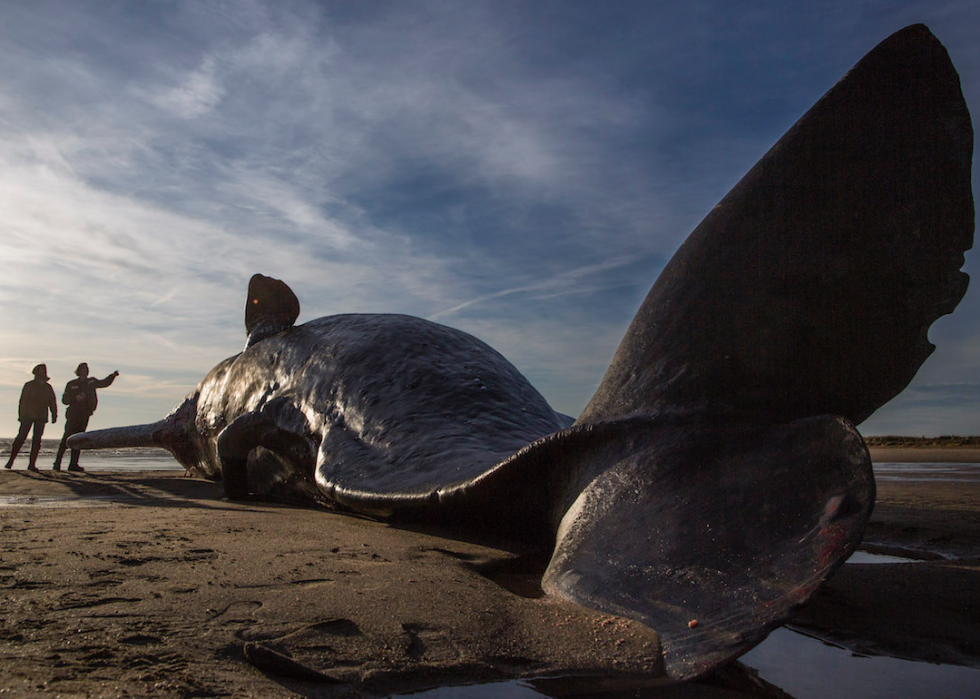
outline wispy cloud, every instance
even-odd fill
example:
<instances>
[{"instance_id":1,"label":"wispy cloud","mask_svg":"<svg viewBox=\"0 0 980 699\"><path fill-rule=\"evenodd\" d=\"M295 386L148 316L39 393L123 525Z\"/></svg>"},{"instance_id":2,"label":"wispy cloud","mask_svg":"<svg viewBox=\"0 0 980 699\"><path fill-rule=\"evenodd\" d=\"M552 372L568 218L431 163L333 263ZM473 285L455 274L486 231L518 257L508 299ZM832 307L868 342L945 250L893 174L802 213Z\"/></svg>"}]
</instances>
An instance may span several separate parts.
<instances>
[{"instance_id":1,"label":"wispy cloud","mask_svg":"<svg viewBox=\"0 0 980 699\"><path fill-rule=\"evenodd\" d=\"M528 292L547 292L542 294L536 294L538 299L546 299L581 292L582 280L587 277L600 274L633 263L633 258L615 257L604 262L562 271L546 279L515 287L500 290L459 303L449 308L437 312L429 316L430 321L445 318L474 305L516 294L524 294ZM615 288L616 285L601 288ZM593 287L594 291L601 287Z\"/></svg>"},{"instance_id":2,"label":"wispy cloud","mask_svg":"<svg viewBox=\"0 0 980 699\"><path fill-rule=\"evenodd\" d=\"M170 111L179 117L186 119L201 117L212 111L220 102L224 92L215 79L215 59L211 56L207 56L198 68L192 72L178 85L157 95L148 95L148 99L159 107Z\"/></svg>"},{"instance_id":3,"label":"wispy cloud","mask_svg":"<svg viewBox=\"0 0 980 699\"><path fill-rule=\"evenodd\" d=\"M0 256L7 270L0 286L5 331L0 341L0 431L9 430L23 372L44 358L59 381L82 359L124 371L118 393L130 395L126 416L102 403L99 419L145 421L160 415L213 363L241 348L244 285L254 271L281 277L300 295L304 320L334 312L404 312L454 324L487 340L523 369L561 410L578 413L594 389L633 312L666 259L698 221L771 144L852 62L914 12L901 2L893 17L873 12L877 3L823 2L819 9L793 9L778 3L750 14L722 3L667 8L654 4L418 2L371 5L329 2L168 3L150 6L44 0L6 6L0 32ZM921 11L958 62L969 101L976 107L980 57L964 29L977 10L942 0ZM927 383L949 383L980 368L976 344L961 332L944 335L943 357L923 369ZM980 313L969 297L962 308L971 320Z\"/></svg>"}]
</instances>

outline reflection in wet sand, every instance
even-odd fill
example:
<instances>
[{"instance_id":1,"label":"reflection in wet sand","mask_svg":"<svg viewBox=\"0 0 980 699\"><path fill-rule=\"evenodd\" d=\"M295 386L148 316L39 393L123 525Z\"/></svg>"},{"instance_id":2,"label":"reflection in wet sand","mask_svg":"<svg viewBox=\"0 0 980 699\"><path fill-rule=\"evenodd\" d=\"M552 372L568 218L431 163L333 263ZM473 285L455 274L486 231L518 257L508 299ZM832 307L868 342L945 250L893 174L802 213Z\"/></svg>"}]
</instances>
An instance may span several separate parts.
<instances>
[{"instance_id":1,"label":"reflection in wet sand","mask_svg":"<svg viewBox=\"0 0 980 699\"><path fill-rule=\"evenodd\" d=\"M893 463L875 463L874 468L875 479L879 481L905 481L938 480L949 482L958 482L971 483L980 482L980 464L973 463L943 462L920 463L916 462L897 462Z\"/></svg>"},{"instance_id":2,"label":"reflection in wet sand","mask_svg":"<svg viewBox=\"0 0 980 699\"><path fill-rule=\"evenodd\" d=\"M864 656L784 628L774 631L767 640L741 658L742 662L758 670L762 678L776 685L796 699L826 699L830 697L861 697L865 699L893 699L897 697L929 697L933 699L965 699L980 696L980 670L961 666L934 664L880 656Z\"/></svg>"},{"instance_id":3,"label":"reflection in wet sand","mask_svg":"<svg viewBox=\"0 0 980 699\"><path fill-rule=\"evenodd\" d=\"M696 683L673 685L609 678L559 678L502 682L439 688L403 696L415 699L511 699L591 697L606 699L661 699L780 696L780 691L795 699L822 699L848 697L867 699L894 699L898 697L929 697L933 699L972 699L980 695L980 670L961 666L934 664L881 656L876 657L861 655L812 637L784 628L774 631L767 640L741 658L742 664L757 671L763 681L774 686L746 692Z\"/></svg>"}]
</instances>

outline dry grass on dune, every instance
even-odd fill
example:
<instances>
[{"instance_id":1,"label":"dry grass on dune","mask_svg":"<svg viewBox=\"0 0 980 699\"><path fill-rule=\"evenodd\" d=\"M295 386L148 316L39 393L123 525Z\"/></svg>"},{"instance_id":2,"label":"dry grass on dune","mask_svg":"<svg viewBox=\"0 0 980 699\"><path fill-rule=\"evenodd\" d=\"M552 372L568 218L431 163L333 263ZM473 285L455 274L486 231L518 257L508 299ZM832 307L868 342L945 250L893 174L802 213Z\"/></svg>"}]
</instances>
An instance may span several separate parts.
<instances>
[{"instance_id":1,"label":"dry grass on dune","mask_svg":"<svg viewBox=\"0 0 980 699\"><path fill-rule=\"evenodd\" d=\"M965 436L947 435L936 437L890 436L868 436L864 438L869 447L899 447L912 448L916 447L931 448L944 448L967 447L980 448L980 436Z\"/></svg>"}]
</instances>

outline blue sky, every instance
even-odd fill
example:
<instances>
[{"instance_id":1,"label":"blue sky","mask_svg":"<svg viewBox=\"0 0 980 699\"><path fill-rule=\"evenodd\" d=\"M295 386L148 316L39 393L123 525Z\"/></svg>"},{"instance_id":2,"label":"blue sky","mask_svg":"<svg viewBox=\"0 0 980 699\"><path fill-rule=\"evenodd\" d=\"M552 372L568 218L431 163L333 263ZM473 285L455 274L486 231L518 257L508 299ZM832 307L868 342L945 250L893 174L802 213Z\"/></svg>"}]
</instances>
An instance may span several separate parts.
<instances>
[{"instance_id":1,"label":"blue sky","mask_svg":"<svg viewBox=\"0 0 980 699\"><path fill-rule=\"evenodd\" d=\"M775 141L866 52L902 26L924 21L950 51L975 120L980 119L980 4L970 1L697 2L337 2L241 0L233 2L0 0L0 314L0 435L15 433L18 392L36 362L46 361L58 395L79 361L87 361L99 378L117 368L122 376L102 395L92 428L152 421L168 413L214 364L242 349L245 286L255 271L285 280L301 298L301 321L343 312L402 312L471 331L507 356L558 410L577 416L596 388L632 316L663 266L690 231ZM980 290L974 287L954 314L935 323L929 337L939 347L906 391L862 425L865 434L980 434ZM966 271L980 279L976 253L967 255Z\"/></svg>"}]
</instances>

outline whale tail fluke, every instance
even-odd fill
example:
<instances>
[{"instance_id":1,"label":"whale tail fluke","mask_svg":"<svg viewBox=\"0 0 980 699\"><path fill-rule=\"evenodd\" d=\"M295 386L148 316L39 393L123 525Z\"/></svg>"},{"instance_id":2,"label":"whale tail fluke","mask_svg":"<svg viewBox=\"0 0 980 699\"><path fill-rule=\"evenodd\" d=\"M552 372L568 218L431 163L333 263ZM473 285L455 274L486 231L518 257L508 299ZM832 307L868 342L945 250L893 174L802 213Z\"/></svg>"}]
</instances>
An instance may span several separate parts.
<instances>
[{"instance_id":1,"label":"whale tail fluke","mask_svg":"<svg viewBox=\"0 0 980 699\"><path fill-rule=\"evenodd\" d=\"M933 321L953 310L965 293L969 279L960 269L973 238L974 210L971 185L972 125L956 73L943 46L922 24L901 30L878 45L801 118L695 229L658 278L631 324L599 388L575 425L600 427L607 446L600 464L591 462L577 480L584 485L559 526L554 554L542 584L548 594L645 622L662 635L667 673L679 679L696 677L752 647L786 619L859 544L874 502L874 480L866 447L854 427L905 388L934 348L926 336Z\"/></svg>"},{"instance_id":2,"label":"whale tail fluke","mask_svg":"<svg viewBox=\"0 0 980 699\"><path fill-rule=\"evenodd\" d=\"M601 457L607 468L588 481L559 524L553 556L541 584L547 594L608 613L639 620L660 634L666 672L674 679L694 679L747 651L783 622L857 548L871 512L875 489L869 453L853 426L842 418L822 415L777 425L769 424L626 420L604 424L605 442L592 444L588 462Z\"/></svg>"},{"instance_id":3,"label":"whale tail fluke","mask_svg":"<svg viewBox=\"0 0 980 699\"><path fill-rule=\"evenodd\" d=\"M584 423L659 412L698 412L709 406L718 412L781 421L822 414L842 415L857 425L905 388L933 349L926 332L935 319L952 311L965 293L969 279L960 269L973 238L974 212L971 184L973 129L957 74L943 45L921 24L897 32L871 51L798 121L697 227L663 271L638 312L597 391L577 421Z\"/></svg>"}]
</instances>

